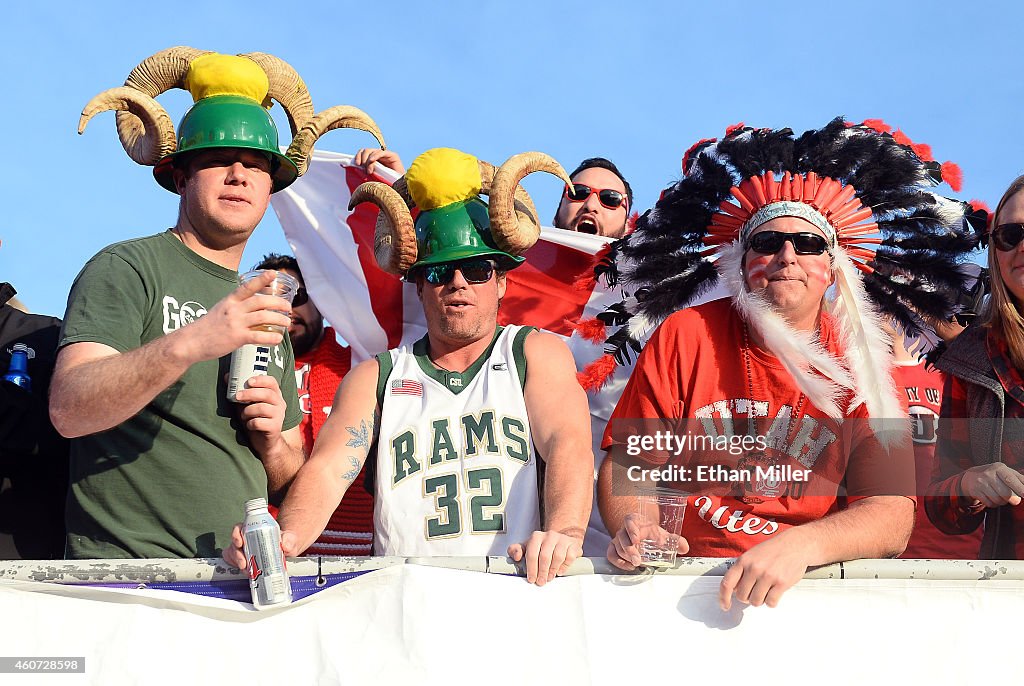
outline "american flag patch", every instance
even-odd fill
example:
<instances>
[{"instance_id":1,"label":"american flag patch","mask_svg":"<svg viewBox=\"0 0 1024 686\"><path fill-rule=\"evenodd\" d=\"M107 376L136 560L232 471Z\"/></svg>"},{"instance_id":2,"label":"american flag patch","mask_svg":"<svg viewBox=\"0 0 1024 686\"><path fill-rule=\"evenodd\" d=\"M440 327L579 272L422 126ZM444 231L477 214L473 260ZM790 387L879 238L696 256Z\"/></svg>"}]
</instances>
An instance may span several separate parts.
<instances>
[{"instance_id":1,"label":"american flag patch","mask_svg":"<svg viewBox=\"0 0 1024 686\"><path fill-rule=\"evenodd\" d=\"M409 379L398 379L391 382L391 389L392 395L423 396L423 385L416 381Z\"/></svg>"}]
</instances>

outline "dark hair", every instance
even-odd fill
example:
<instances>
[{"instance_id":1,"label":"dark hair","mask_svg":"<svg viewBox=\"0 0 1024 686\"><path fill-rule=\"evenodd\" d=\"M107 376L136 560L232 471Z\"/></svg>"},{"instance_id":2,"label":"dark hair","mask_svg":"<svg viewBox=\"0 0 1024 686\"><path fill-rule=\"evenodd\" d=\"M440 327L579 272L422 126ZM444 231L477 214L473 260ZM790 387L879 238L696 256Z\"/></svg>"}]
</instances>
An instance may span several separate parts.
<instances>
[{"instance_id":1,"label":"dark hair","mask_svg":"<svg viewBox=\"0 0 1024 686\"><path fill-rule=\"evenodd\" d=\"M600 157L592 157L582 161L577 168L572 171L569 176L573 178L578 174L583 171L590 168L602 168L610 171L618 177L623 183L627 197L629 210L633 211L633 195L630 185L623 176L615 164L606 158Z\"/></svg>"},{"instance_id":2,"label":"dark hair","mask_svg":"<svg viewBox=\"0 0 1024 686\"><path fill-rule=\"evenodd\" d=\"M293 271L298 275L300 282L305 283L297 261L293 256L274 253L268 253L261 260L253 269L271 269L276 270L287 269Z\"/></svg>"},{"instance_id":3,"label":"dark hair","mask_svg":"<svg viewBox=\"0 0 1024 686\"><path fill-rule=\"evenodd\" d=\"M633 211L633 198L632 189L615 164L606 158L600 157L591 157L583 160L569 175L570 179L574 179L576 175L585 170L591 168L600 168L608 170L618 177L624 186L627 198L627 213ZM557 207L555 218L552 222L553 226L557 218Z\"/></svg>"}]
</instances>

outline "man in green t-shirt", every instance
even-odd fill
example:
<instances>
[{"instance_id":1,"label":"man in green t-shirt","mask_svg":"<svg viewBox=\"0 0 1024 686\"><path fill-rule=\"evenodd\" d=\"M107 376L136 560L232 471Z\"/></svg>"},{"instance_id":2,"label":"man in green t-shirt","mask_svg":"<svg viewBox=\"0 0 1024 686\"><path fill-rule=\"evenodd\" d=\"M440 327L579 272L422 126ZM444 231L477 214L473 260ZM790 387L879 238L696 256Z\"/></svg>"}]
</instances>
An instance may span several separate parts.
<instances>
[{"instance_id":1,"label":"man in green t-shirt","mask_svg":"<svg viewBox=\"0 0 1024 686\"><path fill-rule=\"evenodd\" d=\"M51 391L50 414L58 431L72 440L67 556L71 558L215 557L226 545L231 525L243 516L245 500L264 496L278 501L303 462L292 350L288 339L266 327L288 328L290 304L284 299L256 294L273 280L273 271L239 287L237 270L247 241L265 213L271 194L286 187L303 172L314 140L337 122L320 122L294 139L286 155L279 152L276 126L263 104L277 98L298 128L313 115L307 92L296 93L295 82L302 83L287 64L268 55L230 56L174 47L147 59L133 71L124 87L103 92L86 106L81 127L98 111L118 110L118 130L127 151L139 163L155 165L154 176L163 187L180 195L178 222L166 232L109 246L91 259L78 276L70 294ZM225 397L230 353L247 343L271 347L267 375L254 377L232 403ZM179 136L153 96L173 86L188 88L196 101L179 125ZM379 133L370 119L357 116L355 126Z\"/></svg>"}]
</instances>

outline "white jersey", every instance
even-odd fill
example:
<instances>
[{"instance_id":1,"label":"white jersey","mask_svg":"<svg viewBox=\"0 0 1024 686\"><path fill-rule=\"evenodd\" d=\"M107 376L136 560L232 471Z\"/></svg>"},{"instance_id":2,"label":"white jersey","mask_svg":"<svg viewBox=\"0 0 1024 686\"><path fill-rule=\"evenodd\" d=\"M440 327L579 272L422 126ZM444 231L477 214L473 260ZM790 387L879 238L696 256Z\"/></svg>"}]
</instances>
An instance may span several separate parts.
<instances>
[{"instance_id":1,"label":"white jersey","mask_svg":"<svg viewBox=\"0 0 1024 686\"><path fill-rule=\"evenodd\" d=\"M506 326L499 332L490 349L462 374L436 369L426 354L426 339L377 357L382 362L378 393L383 403L378 438L374 513L375 551L377 555L422 556L461 555L505 555L509 544L525 542L540 526L537 463L523 392L526 372L524 342L530 327ZM387 373L388 355L393 368Z\"/></svg>"}]
</instances>

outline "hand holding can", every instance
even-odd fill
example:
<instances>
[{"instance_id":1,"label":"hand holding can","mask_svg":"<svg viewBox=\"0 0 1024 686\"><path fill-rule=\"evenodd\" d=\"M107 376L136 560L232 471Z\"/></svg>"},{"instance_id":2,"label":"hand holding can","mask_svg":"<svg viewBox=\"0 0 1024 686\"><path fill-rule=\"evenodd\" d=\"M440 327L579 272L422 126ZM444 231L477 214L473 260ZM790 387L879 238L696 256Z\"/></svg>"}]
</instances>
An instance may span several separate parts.
<instances>
[{"instance_id":1,"label":"hand holding can","mask_svg":"<svg viewBox=\"0 0 1024 686\"><path fill-rule=\"evenodd\" d=\"M281 546L281 532L278 524L269 513L266 498L257 498L245 502L246 514L243 526L243 545L254 607L259 610L272 606L290 603L293 598L284 555Z\"/></svg>"},{"instance_id":2,"label":"hand holding can","mask_svg":"<svg viewBox=\"0 0 1024 686\"><path fill-rule=\"evenodd\" d=\"M255 376L268 373L272 346L256 344L245 344L232 353L226 398L237 403L236 396L238 391L246 387L248 380ZM278 271L274 280L262 288L254 297L273 296L280 297L291 303L298 289L298 281L286 273ZM276 324L264 324L253 327L254 330L273 332L287 335L287 328ZM265 270L254 270L240 276L242 285L261 276Z\"/></svg>"}]
</instances>

